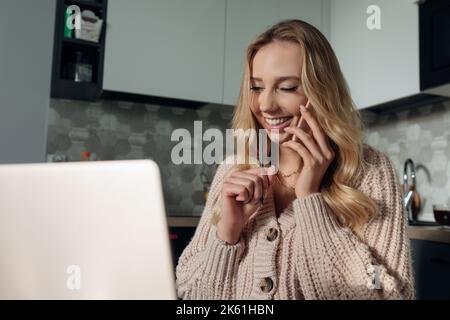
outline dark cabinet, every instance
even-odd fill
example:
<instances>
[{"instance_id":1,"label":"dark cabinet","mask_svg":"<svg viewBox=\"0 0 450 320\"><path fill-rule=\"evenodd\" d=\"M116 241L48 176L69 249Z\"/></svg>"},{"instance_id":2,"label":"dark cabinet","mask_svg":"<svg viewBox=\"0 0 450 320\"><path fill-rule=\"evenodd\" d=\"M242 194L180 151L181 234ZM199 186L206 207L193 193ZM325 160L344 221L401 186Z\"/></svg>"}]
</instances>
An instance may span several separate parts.
<instances>
[{"instance_id":1,"label":"dark cabinet","mask_svg":"<svg viewBox=\"0 0 450 320\"><path fill-rule=\"evenodd\" d=\"M56 6L52 77L51 97L56 98L75 99L93 101L99 98L102 94L103 80L103 72L107 18L107 0L59 0ZM103 21L99 38L97 42L85 40L81 38L76 38L74 30L70 30L67 24L73 22L68 16L75 13L71 11L67 12L67 8L71 6L77 6L81 11L88 10L101 20Z\"/></svg>"},{"instance_id":2,"label":"dark cabinet","mask_svg":"<svg viewBox=\"0 0 450 320\"><path fill-rule=\"evenodd\" d=\"M450 299L450 244L421 240L415 240L411 240L411 245L416 291L416 299Z\"/></svg>"},{"instance_id":3,"label":"dark cabinet","mask_svg":"<svg viewBox=\"0 0 450 320\"><path fill-rule=\"evenodd\" d=\"M176 267L178 260L186 246L187 246L194 235L196 228L197 227L189 226L180 227L169 227L169 232L171 243L172 255L173 259L174 267Z\"/></svg>"},{"instance_id":4,"label":"dark cabinet","mask_svg":"<svg viewBox=\"0 0 450 320\"><path fill-rule=\"evenodd\" d=\"M450 80L450 0L428 0L426 1L421 1L420 8L420 62L421 90L424 90L449 84Z\"/></svg>"}]
</instances>

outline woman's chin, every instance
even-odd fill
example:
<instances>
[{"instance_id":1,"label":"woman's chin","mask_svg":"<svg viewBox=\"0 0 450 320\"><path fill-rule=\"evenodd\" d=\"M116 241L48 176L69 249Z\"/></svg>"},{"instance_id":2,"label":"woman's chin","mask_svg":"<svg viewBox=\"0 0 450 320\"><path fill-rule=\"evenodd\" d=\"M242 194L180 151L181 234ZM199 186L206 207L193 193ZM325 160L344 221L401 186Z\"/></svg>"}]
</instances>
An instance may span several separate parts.
<instances>
[{"instance_id":1,"label":"woman's chin","mask_svg":"<svg viewBox=\"0 0 450 320\"><path fill-rule=\"evenodd\" d=\"M278 134L274 134L269 132L268 134L270 138L270 140L278 144L280 144L289 140L292 135L285 132L279 132Z\"/></svg>"}]
</instances>

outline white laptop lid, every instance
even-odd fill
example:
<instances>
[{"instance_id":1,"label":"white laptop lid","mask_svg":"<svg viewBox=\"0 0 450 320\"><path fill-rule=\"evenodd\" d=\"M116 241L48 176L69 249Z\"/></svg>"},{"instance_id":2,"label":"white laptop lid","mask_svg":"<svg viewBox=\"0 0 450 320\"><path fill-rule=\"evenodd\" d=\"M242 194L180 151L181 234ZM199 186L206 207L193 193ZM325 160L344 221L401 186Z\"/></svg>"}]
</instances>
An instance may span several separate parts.
<instances>
[{"instance_id":1,"label":"white laptop lid","mask_svg":"<svg viewBox=\"0 0 450 320\"><path fill-rule=\"evenodd\" d=\"M172 259L158 165L150 160L116 161L0 165L0 299L176 299Z\"/></svg>"}]
</instances>

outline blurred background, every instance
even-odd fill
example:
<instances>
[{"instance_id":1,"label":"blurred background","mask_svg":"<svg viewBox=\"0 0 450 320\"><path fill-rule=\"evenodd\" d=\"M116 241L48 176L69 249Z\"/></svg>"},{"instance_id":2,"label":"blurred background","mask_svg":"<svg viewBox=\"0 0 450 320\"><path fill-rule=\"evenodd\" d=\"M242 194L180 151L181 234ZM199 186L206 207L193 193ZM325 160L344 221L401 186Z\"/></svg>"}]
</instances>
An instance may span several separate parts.
<instances>
[{"instance_id":1,"label":"blurred background","mask_svg":"<svg viewBox=\"0 0 450 320\"><path fill-rule=\"evenodd\" d=\"M229 126L242 77L245 48L254 37L280 20L294 18L305 20L321 30L333 46L356 104L363 114L365 125L365 141L389 156L397 170L399 182L405 190L405 213L410 223L408 231L411 239L418 294L418 298L450 298L450 231L445 225L450 224L450 56L450 2L446 0L191 0L0 0L0 163L16 163L134 159L153 158L160 166L175 261L191 237L203 208L216 166L203 164L174 165L170 157L172 148L178 141L171 141L171 133L178 128L185 128L194 136L193 121L202 121L203 129L216 128L224 132ZM78 11L82 19L72 18Z\"/></svg>"}]
</instances>

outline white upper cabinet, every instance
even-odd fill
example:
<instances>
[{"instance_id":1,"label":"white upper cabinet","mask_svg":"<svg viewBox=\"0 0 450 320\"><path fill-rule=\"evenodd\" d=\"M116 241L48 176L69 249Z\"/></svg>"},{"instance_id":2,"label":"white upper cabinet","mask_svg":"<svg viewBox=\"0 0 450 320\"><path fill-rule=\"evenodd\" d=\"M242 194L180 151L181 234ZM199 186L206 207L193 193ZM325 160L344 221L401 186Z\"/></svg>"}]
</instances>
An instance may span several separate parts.
<instances>
[{"instance_id":1,"label":"white upper cabinet","mask_svg":"<svg viewBox=\"0 0 450 320\"><path fill-rule=\"evenodd\" d=\"M331 0L330 13L330 36L332 45L338 57L342 69L350 88L353 99L360 109L420 93L419 68L419 43L418 6L414 0ZM370 29L377 26L378 22L380 29Z\"/></svg>"},{"instance_id":2,"label":"white upper cabinet","mask_svg":"<svg viewBox=\"0 0 450 320\"><path fill-rule=\"evenodd\" d=\"M108 21L105 54L103 88L107 90L189 100L236 105L243 73L246 46L259 34L280 20L297 18L307 21L321 30L330 41L336 53L355 102L359 108L365 108L420 93L419 62L418 7L415 0L212 0L108 0Z\"/></svg>"},{"instance_id":3,"label":"white upper cabinet","mask_svg":"<svg viewBox=\"0 0 450 320\"><path fill-rule=\"evenodd\" d=\"M108 0L108 22L105 53L103 89L107 90L216 103L221 103L223 99L223 87L225 12L226 1L222 0Z\"/></svg>"},{"instance_id":4,"label":"white upper cabinet","mask_svg":"<svg viewBox=\"0 0 450 320\"><path fill-rule=\"evenodd\" d=\"M229 105L236 105L239 93L240 86L244 70L245 54L246 47L256 36L264 31L272 25L282 20L287 19L298 18L310 23L327 35L329 31L329 0L280 0L276 1L272 0L227 0L225 44L224 94L223 103Z\"/></svg>"}]
</instances>

